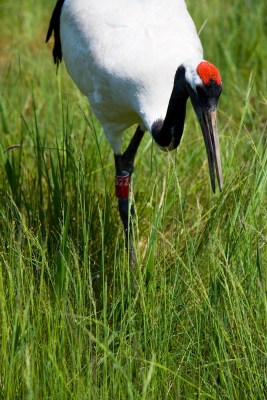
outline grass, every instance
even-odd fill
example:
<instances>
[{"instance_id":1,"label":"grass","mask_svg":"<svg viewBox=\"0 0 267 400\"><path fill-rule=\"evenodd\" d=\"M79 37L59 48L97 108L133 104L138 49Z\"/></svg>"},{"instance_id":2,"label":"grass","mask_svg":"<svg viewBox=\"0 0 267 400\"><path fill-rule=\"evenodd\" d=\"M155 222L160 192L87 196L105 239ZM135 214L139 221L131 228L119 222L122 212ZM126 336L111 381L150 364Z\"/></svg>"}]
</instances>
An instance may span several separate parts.
<instances>
[{"instance_id":1,"label":"grass","mask_svg":"<svg viewBox=\"0 0 267 400\"><path fill-rule=\"evenodd\" d=\"M239 1L187 2L200 33L206 57L220 67L224 87L219 106L218 118L225 185L222 193L213 195L210 188L204 145L192 107L188 106L187 125L179 151L167 155L158 150L147 134L138 153L133 183L137 213L135 235L138 263L135 275L138 285L137 296L132 295L132 281L114 194L114 176L113 155L89 106L70 80L63 64L56 75L50 52L44 41L49 18L54 2L23 0L18 8L12 1L1 1L0 110L0 348L0 394L4 399L265 399L267 389L266 367L267 329L266 273L267 259L267 173L266 130L267 85L266 2ZM134 131L126 132L125 145Z\"/></svg>"}]
</instances>

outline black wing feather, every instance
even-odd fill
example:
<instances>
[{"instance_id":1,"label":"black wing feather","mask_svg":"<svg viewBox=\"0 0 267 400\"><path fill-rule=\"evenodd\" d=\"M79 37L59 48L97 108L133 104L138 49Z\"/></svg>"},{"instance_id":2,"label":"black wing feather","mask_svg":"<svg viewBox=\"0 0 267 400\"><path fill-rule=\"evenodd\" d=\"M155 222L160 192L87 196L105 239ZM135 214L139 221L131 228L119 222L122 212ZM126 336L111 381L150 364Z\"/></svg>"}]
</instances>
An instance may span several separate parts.
<instances>
[{"instance_id":1,"label":"black wing feather","mask_svg":"<svg viewBox=\"0 0 267 400\"><path fill-rule=\"evenodd\" d=\"M46 38L46 42L48 42L53 32L54 32L54 36L55 42L54 40L53 56L55 64L58 66L62 59L62 53L60 35L60 19L61 11L64 1L65 0L58 0L54 9L53 13L51 17L50 23L47 34Z\"/></svg>"}]
</instances>

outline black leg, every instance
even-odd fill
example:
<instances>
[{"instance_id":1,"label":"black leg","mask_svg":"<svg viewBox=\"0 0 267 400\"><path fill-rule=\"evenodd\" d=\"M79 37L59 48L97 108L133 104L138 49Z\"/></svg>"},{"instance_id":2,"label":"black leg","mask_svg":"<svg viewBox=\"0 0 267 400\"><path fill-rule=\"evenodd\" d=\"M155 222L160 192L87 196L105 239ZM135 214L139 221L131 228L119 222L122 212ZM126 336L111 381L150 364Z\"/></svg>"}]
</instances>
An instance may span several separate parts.
<instances>
[{"instance_id":1,"label":"black leg","mask_svg":"<svg viewBox=\"0 0 267 400\"><path fill-rule=\"evenodd\" d=\"M126 150L123 154L115 155L116 181L116 194L118 198L118 205L119 211L123 224L129 251L130 264L133 269L136 263L136 257L134 248L133 244L132 227L132 218L134 214L134 208L132 204L130 212L129 214L129 192L130 178L133 172L134 168L134 160L138 148L145 132L141 130L139 125L129 145Z\"/></svg>"},{"instance_id":2,"label":"black leg","mask_svg":"<svg viewBox=\"0 0 267 400\"><path fill-rule=\"evenodd\" d=\"M129 145L125 151L122 156L123 165L123 169L128 172L130 176L132 175L134 168L134 161L136 154L138 148L144 135L144 131L138 126L132 139L131 140Z\"/></svg>"}]
</instances>

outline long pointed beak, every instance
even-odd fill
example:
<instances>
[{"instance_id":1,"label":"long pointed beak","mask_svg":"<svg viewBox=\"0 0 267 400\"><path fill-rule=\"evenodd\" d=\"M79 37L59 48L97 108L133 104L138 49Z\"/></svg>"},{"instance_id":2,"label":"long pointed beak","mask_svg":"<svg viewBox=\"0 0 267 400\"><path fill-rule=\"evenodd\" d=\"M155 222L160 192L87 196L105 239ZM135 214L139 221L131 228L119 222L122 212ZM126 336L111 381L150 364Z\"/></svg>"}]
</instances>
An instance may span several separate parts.
<instances>
[{"instance_id":1,"label":"long pointed beak","mask_svg":"<svg viewBox=\"0 0 267 400\"><path fill-rule=\"evenodd\" d=\"M197 114L201 127L205 143L208 161L209 167L210 177L212 189L215 194L215 170L219 187L219 190L222 191L223 182L221 162L220 153L219 140L216 121L216 110L209 110L204 112L199 110Z\"/></svg>"}]
</instances>

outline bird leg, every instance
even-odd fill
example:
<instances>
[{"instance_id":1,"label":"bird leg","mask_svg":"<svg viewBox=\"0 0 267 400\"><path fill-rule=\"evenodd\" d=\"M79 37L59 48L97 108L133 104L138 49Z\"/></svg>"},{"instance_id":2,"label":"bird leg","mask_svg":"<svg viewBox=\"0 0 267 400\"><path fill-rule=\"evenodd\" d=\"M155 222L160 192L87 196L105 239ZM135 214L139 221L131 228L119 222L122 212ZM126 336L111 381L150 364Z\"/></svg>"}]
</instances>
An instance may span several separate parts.
<instances>
[{"instance_id":1,"label":"bird leg","mask_svg":"<svg viewBox=\"0 0 267 400\"><path fill-rule=\"evenodd\" d=\"M130 179L134 169L134 160L138 148L144 135L144 131L138 126L134 135L129 145L123 154L115 155L116 181L116 195L118 198L118 205L119 211L123 224L127 243L129 251L130 266L134 268L136 261L136 257L134 248L133 244L132 219L134 215L134 207L132 203L130 211L129 209L129 195Z\"/></svg>"},{"instance_id":2,"label":"bird leg","mask_svg":"<svg viewBox=\"0 0 267 400\"><path fill-rule=\"evenodd\" d=\"M142 130L140 126L138 126L136 130L134 135L131 140L130 143L125 151L122 156L123 165L123 169L127 171L128 172L129 172L130 177L133 172L134 168L134 161L136 154L138 148L144 135L144 131Z\"/></svg>"}]
</instances>

